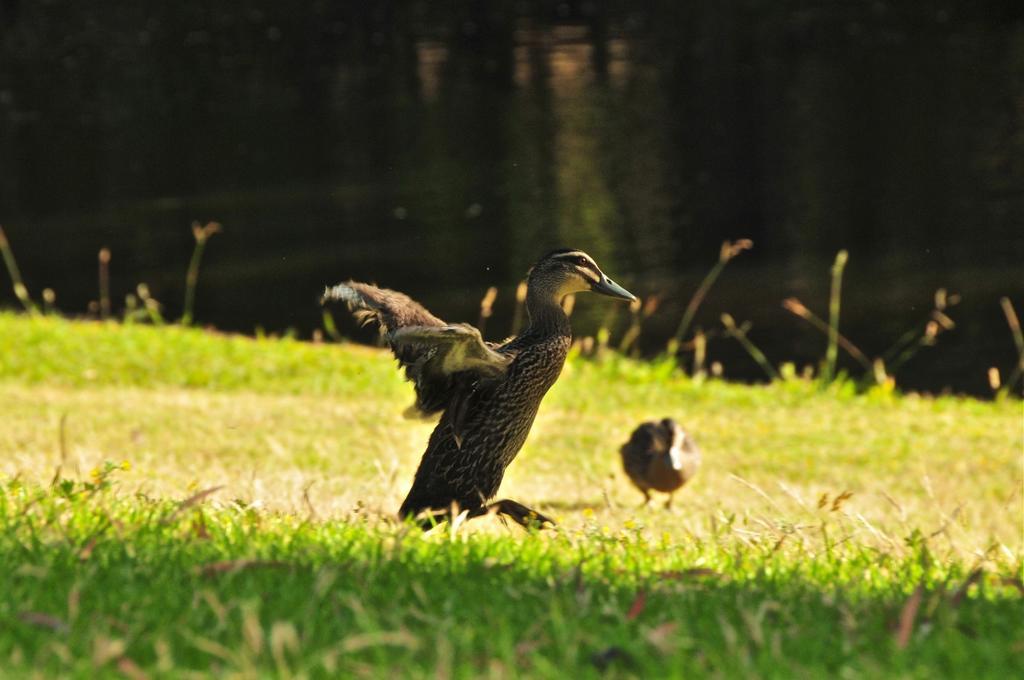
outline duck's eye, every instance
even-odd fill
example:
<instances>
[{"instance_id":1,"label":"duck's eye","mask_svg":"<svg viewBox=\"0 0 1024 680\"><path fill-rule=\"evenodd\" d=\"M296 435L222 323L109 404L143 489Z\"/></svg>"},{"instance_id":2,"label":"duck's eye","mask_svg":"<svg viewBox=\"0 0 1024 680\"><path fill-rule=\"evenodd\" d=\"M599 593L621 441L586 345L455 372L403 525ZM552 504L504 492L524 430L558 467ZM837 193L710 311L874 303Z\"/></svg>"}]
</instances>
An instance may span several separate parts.
<instances>
[{"instance_id":1,"label":"duck's eye","mask_svg":"<svg viewBox=\"0 0 1024 680\"><path fill-rule=\"evenodd\" d=\"M587 259L581 256L576 258L576 263L577 265L585 267L589 265L589 263Z\"/></svg>"}]
</instances>

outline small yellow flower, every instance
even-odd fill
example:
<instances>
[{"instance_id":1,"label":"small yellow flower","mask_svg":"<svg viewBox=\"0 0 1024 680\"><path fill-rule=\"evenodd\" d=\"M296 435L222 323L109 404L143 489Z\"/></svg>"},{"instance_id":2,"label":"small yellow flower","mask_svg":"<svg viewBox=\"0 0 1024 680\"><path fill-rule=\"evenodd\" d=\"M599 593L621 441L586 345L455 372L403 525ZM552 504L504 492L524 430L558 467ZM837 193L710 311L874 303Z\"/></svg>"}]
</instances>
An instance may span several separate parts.
<instances>
[{"instance_id":1,"label":"small yellow flower","mask_svg":"<svg viewBox=\"0 0 1024 680\"><path fill-rule=\"evenodd\" d=\"M585 508L583 511L583 515L587 518L591 518L595 515L593 509L589 508Z\"/></svg>"},{"instance_id":2,"label":"small yellow flower","mask_svg":"<svg viewBox=\"0 0 1024 680\"><path fill-rule=\"evenodd\" d=\"M102 474L102 473L99 467L95 467L90 470L90 477L94 478L95 479L99 478Z\"/></svg>"},{"instance_id":3,"label":"small yellow flower","mask_svg":"<svg viewBox=\"0 0 1024 680\"><path fill-rule=\"evenodd\" d=\"M637 525L636 524L633 520L629 519L624 522L624 528L627 529L635 529Z\"/></svg>"},{"instance_id":4,"label":"small yellow flower","mask_svg":"<svg viewBox=\"0 0 1024 680\"><path fill-rule=\"evenodd\" d=\"M120 466L122 470L127 471L131 470L132 465L131 465L130 461L126 460L122 462Z\"/></svg>"}]
</instances>

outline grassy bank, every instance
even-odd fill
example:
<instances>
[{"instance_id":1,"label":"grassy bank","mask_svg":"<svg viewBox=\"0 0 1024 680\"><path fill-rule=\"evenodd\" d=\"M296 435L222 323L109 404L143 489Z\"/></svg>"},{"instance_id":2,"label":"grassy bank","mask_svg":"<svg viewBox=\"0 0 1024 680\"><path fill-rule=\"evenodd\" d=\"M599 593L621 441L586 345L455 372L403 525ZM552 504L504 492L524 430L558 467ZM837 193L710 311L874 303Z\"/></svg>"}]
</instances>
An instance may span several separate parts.
<instances>
[{"instance_id":1,"label":"grassy bank","mask_svg":"<svg viewBox=\"0 0 1024 680\"><path fill-rule=\"evenodd\" d=\"M693 382L660 364L571 361L544 405L528 444L507 474L502 492L561 520L559 531L533 535L488 519L422 536L391 524L432 425L400 417L412 397L387 354L366 348L226 337L194 330L78 323L0 314L0 473L0 578L13 585L0 596L0 665L26 673L33 668L90 675L98 668L110 673L374 674L405 669L415 675L595 675L734 674L832 676L971 674L1004 677L1022 665L1021 604L1022 403L900 396L881 390L857 397L840 386L826 392L797 379L759 387ZM678 417L706 450L704 468L671 509L642 507L620 471L616 450L638 421L668 415ZM183 508L177 503L213 486L219 489Z\"/></svg>"}]
</instances>

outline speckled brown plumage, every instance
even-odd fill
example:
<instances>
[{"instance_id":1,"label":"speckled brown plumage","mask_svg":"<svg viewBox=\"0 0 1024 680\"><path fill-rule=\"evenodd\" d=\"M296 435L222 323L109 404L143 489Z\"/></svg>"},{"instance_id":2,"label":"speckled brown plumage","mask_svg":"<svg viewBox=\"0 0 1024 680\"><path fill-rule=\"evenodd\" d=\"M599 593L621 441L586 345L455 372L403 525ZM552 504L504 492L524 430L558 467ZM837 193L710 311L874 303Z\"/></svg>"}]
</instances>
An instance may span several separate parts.
<instances>
[{"instance_id":1,"label":"speckled brown plumage","mask_svg":"<svg viewBox=\"0 0 1024 680\"><path fill-rule=\"evenodd\" d=\"M448 325L403 294L352 281L327 290L325 300L343 300L356 315L378 322L394 353L417 391L417 408L424 413L441 412L440 421L432 433L408 494L399 511L400 518L449 513L454 503L472 517L494 510L525 524L532 518L542 522L550 520L511 500L487 503L496 495L506 469L523 446L543 398L561 372L571 341L571 327L560 303L566 294L588 290L630 300L633 296L606 277L587 254L573 250L562 250L549 253L536 264L528 276L527 306L530 322L524 333L500 345L483 342L476 330L464 325Z\"/></svg>"},{"instance_id":2,"label":"speckled brown plumage","mask_svg":"<svg viewBox=\"0 0 1024 680\"><path fill-rule=\"evenodd\" d=\"M653 490L670 494L665 507L670 507L674 492L686 484L696 474L701 458L700 452L694 440L671 418L643 423L634 430L628 442L619 448L625 472L632 482L644 495L646 503L650 501L650 491Z\"/></svg>"}]
</instances>

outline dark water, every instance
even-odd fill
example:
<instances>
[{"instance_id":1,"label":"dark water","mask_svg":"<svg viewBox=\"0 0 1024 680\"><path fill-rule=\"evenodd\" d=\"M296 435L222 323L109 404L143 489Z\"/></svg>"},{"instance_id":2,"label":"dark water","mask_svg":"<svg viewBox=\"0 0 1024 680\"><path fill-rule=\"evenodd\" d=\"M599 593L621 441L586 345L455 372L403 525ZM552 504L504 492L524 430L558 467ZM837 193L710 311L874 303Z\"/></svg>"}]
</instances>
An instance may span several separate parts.
<instances>
[{"instance_id":1,"label":"dark water","mask_svg":"<svg viewBox=\"0 0 1024 680\"><path fill-rule=\"evenodd\" d=\"M721 312L754 323L751 337L773 361L816 362L825 339L779 306L792 295L825 316L829 266L837 249L849 249L842 331L871 355L880 354L906 330L926 319L936 287L959 292L963 301L948 312L958 326L907 364L896 377L906 388L987 393L987 367L1011 368L1016 354L998 300L1009 295L1024 313L1024 12L1021 2L774 2L747 0L682 3L428 2L274 3L86 3L1 0L0 13L0 215L31 289L54 288L60 309L80 314L96 296L96 251L109 246L116 299L144 280L172 317L179 314L193 220L219 220L226 230L210 242L200 284L197 320L226 329L310 332L320 321L314 299L324 283L353 276L405 290L447 319L476 321L478 300L489 284L501 287L488 334L501 337L509 328L513 287L536 256L560 244L584 248L633 292L664 296L641 339L646 352L661 348L724 239L752 238L756 247L730 264L696 319L705 330L719 329ZM733 340L712 338L708 353L734 379L758 379L760 372ZM580 300L574 320L579 333L592 333L610 308L605 301ZM5 285L0 304L16 303Z\"/></svg>"}]
</instances>

